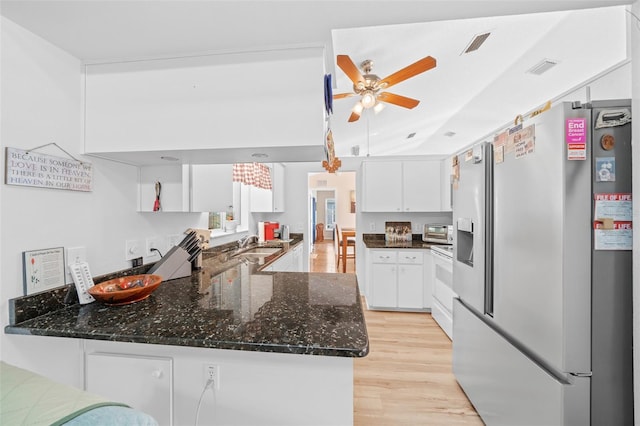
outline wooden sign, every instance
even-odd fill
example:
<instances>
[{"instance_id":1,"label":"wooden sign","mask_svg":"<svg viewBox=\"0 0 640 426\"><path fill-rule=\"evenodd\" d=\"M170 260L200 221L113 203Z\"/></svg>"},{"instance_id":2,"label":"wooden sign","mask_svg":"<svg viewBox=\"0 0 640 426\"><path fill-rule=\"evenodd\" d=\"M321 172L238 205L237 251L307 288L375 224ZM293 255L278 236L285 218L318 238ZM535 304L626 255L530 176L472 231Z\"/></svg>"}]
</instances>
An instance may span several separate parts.
<instances>
[{"instance_id":1,"label":"wooden sign","mask_svg":"<svg viewBox=\"0 0 640 426\"><path fill-rule=\"evenodd\" d=\"M88 192L92 191L93 175L92 164L74 159L53 156L33 151L27 151L20 149L7 147L5 159L5 184L23 186L27 186Z\"/></svg>"}]
</instances>

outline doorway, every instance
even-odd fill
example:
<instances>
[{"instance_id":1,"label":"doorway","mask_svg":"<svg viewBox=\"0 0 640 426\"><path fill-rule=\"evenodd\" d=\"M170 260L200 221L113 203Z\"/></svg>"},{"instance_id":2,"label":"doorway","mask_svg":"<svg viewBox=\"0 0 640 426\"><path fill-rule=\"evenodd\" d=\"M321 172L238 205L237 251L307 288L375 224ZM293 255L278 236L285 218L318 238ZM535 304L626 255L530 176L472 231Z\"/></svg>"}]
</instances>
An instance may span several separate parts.
<instances>
[{"instance_id":1,"label":"doorway","mask_svg":"<svg viewBox=\"0 0 640 426\"><path fill-rule=\"evenodd\" d=\"M316 242L326 242L332 246L333 242L335 224L342 228L356 228L355 200L356 182L356 172L352 171L331 173L309 173L308 177L309 211L310 222L308 231L311 236L309 243L309 252L313 261ZM318 227L319 223L323 226Z\"/></svg>"}]
</instances>

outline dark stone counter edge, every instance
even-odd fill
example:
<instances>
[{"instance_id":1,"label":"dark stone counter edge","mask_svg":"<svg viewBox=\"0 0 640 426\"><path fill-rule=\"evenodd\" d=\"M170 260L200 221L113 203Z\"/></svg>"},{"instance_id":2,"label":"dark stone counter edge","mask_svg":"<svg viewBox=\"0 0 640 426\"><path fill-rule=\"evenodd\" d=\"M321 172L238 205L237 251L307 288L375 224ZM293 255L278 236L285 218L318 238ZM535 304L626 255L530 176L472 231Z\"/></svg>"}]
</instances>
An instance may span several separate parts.
<instances>
[{"instance_id":1,"label":"dark stone counter edge","mask_svg":"<svg viewBox=\"0 0 640 426\"><path fill-rule=\"evenodd\" d=\"M41 330L16 326L6 326L4 332L8 334L41 336L84 339L132 343L155 344L161 345L217 349L293 354L327 356L354 358L359 357L365 357L369 352L369 345L368 338L365 346L358 350L346 348L315 347L311 345L304 346L284 345L265 343L245 343L198 340L179 338L154 337L142 336L106 335L98 334Z\"/></svg>"}]
</instances>

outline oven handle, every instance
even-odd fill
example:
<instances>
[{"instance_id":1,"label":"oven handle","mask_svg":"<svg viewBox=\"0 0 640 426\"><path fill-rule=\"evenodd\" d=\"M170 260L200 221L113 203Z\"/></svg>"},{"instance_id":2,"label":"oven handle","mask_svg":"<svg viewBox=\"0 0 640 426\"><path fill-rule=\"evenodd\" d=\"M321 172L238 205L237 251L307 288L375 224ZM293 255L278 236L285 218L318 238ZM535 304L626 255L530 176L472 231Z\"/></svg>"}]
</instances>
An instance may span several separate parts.
<instances>
[{"instance_id":1,"label":"oven handle","mask_svg":"<svg viewBox=\"0 0 640 426\"><path fill-rule=\"evenodd\" d=\"M431 250L431 253L438 258L449 264L452 264L452 258L433 250Z\"/></svg>"}]
</instances>

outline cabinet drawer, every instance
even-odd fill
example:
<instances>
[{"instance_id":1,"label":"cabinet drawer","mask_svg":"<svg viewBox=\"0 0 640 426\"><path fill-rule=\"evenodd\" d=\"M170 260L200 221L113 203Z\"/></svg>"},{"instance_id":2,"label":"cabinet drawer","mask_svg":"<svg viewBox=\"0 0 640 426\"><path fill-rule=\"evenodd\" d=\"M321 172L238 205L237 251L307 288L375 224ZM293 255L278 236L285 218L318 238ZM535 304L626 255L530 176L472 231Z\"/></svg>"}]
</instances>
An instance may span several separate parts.
<instances>
[{"instance_id":1,"label":"cabinet drawer","mask_svg":"<svg viewBox=\"0 0 640 426\"><path fill-rule=\"evenodd\" d=\"M398 252L398 257L397 262L400 264L423 264L423 253L417 250L413 250L411 251L406 251Z\"/></svg>"},{"instance_id":2,"label":"cabinet drawer","mask_svg":"<svg viewBox=\"0 0 640 426\"><path fill-rule=\"evenodd\" d=\"M397 259L397 252L389 250L376 250L371 252L371 259L372 263L396 263Z\"/></svg>"},{"instance_id":3,"label":"cabinet drawer","mask_svg":"<svg viewBox=\"0 0 640 426\"><path fill-rule=\"evenodd\" d=\"M433 294L435 299L437 299L444 308L451 314L453 307L453 298L456 296L452 289L444 284L442 281L436 280L434 283L434 290Z\"/></svg>"}]
</instances>

